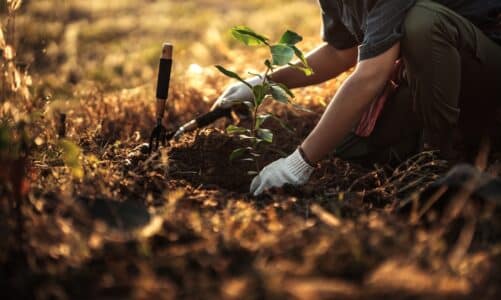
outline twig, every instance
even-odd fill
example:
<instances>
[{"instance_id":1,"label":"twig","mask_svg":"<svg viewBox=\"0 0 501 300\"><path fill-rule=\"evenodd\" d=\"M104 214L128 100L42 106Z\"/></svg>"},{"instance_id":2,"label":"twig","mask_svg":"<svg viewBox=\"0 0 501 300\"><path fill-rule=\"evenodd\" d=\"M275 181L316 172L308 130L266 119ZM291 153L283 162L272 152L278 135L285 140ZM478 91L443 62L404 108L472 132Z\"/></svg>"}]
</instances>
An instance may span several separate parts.
<instances>
[{"instance_id":1,"label":"twig","mask_svg":"<svg viewBox=\"0 0 501 300\"><path fill-rule=\"evenodd\" d=\"M456 244L450 254L448 258L449 265L453 268L456 268L460 262L466 254L473 240L474 235L476 226L476 222L477 220L475 214L471 213L468 219L466 224L463 228L460 234Z\"/></svg>"},{"instance_id":2,"label":"twig","mask_svg":"<svg viewBox=\"0 0 501 300\"><path fill-rule=\"evenodd\" d=\"M323 209L320 205L314 203L311 207L311 211L323 222L327 225L328 225L335 228L339 227L341 225L341 221L335 216Z\"/></svg>"},{"instance_id":3,"label":"twig","mask_svg":"<svg viewBox=\"0 0 501 300\"><path fill-rule=\"evenodd\" d=\"M448 189L447 187L441 187L431 196L425 204L416 215L411 218L411 222L412 224L416 224L429 209L443 196Z\"/></svg>"}]
</instances>

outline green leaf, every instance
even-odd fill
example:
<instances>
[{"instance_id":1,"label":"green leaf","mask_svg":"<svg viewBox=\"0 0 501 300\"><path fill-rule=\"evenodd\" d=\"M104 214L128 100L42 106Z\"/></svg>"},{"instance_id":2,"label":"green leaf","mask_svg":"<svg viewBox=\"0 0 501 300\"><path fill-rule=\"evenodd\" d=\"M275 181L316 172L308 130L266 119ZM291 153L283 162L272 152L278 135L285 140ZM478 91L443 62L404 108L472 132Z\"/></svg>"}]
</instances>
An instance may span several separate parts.
<instances>
[{"instance_id":1,"label":"green leaf","mask_svg":"<svg viewBox=\"0 0 501 300\"><path fill-rule=\"evenodd\" d=\"M262 80L263 78L264 77L260 74L252 72L248 71L250 72L246 72L250 75L252 75L257 77Z\"/></svg>"},{"instance_id":2,"label":"green leaf","mask_svg":"<svg viewBox=\"0 0 501 300\"><path fill-rule=\"evenodd\" d=\"M295 98L295 96L291 90L285 85L280 83L272 83L272 86L276 86L278 87L284 92L291 98Z\"/></svg>"},{"instance_id":3,"label":"green leaf","mask_svg":"<svg viewBox=\"0 0 501 300\"><path fill-rule=\"evenodd\" d=\"M245 148L236 148L238 149L233 150L229 157L229 160L232 161L241 157L247 152L247 149Z\"/></svg>"},{"instance_id":4,"label":"green leaf","mask_svg":"<svg viewBox=\"0 0 501 300\"><path fill-rule=\"evenodd\" d=\"M315 112L298 104L294 103L292 103L292 106L296 109L304 112L311 113L315 113Z\"/></svg>"},{"instance_id":5,"label":"green leaf","mask_svg":"<svg viewBox=\"0 0 501 300\"><path fill-rule=\"evenodd\" d=\"M256 106L260 106L264 99L266 95L266 91L265 86L264 86L260 84L253 87L253 92L255 100L255 104Z\"/></svg>"},{"instance_id":6,"label":"green leaf","mask_svg":"<svg viewBox=\"0 0 501 300\"><path fill-rule=\"evenodd\" d=\"M83 168L80 161L81 149L79 146L67 139L61 139L58 144L62 151L62 158L65 164L71 171L74 177L78 178L82 178L84 174Z\"/></svg>"},{"instance_id":7,"label":"green leaf","mask_svg":"<svg viewBox=\"0 0 501 300\"><path fill-rule=\"evenodd\" d=\"M231 30L232 36L237 40L243 43L248 46L253 46L268 45L268 38L253 31L253 30L248 27L240 25L240 26L233 27Z\"/></svg>"},{"instance_id":8,"label":"green leaf","mask_svg":"<svg viewBox=\"0 0 501 300\"><path fill-rule=\"evenodd\" d=\"M259 129L264 122L271 117L273 117L273 115L269 114L261 114L263 115L258 115L256 118L256 122L255 129Z\"/></svg>"},{"instance_id":9,"label":"green leaf","mask_svg":"<svg viewBox=\"0 0 501 300\"><path fill-rule=\"evenodd\" d=\"M315 74L309 65L307 60L302 51L295 46L292 46L292 48L296 56L300 61L303 65L303 67L297 66L299 70L303 71L307 77L308 76Z\"/></svg>"},{"instance_id":10,"label":"green leaf","mask_svg":"<svg viewBox=\"0 0 501 300\"><path fill-rule=\"evenodd\" d=\"M290 127L283 121L278 117L274 115L271 116L271 117L278 122L281 126L283 128L289 132L289 133L293 133L295 131Z\"/></svg>"},{"instance_id":11,"label":"green leaf","mask_svg":"<svg viewBox=\"0 0 501 300\"><path fill-rule=\"evenodd\" d=\"M302 41L304 39L300 35L292 31L288 30L282 35L282 36L279 42L280 43L290 45L294 45Z\"/></svg>"},{"instance_id":12,"label":"green leaf","mask_svg":"<svg viewBox=\"0 0 501 300\"><path fill-rule=\"evenodd\" d=\"M281 66L286 65L293 59L294 55L294 50L290 47L286 45L280 44L275 45L271 46L272 62L273 65Z\"/></svg>"},{"instance_id":13,"label":"green leaf","mask_svg":"<svg viewBox=\"0 0 501 300\"><path fill-rule=\"evenodd\" d=\"M264 141L268 143L272 143L273 141L273 133L268 129L263 129L261 128L257 130L257 136Z\"/></svg>"},{"instance_id":14,"label":"green leaf","mask_svg":"<svg viewBox=\"0 0 501 300\"><path fill-rule=\"evenodd\" d=\"M306 58L301 50L295 46L291 46L292 50L293 48L294 53L298 59L302 62L305 67L308 67L308 63L306 59Z\"/></svg>"},{"instance_id":15,"label":"green leaf","mask_svg":"<svg viewBox=\"0 0 501 300\"><path fill-rule=\"evenodd\" d=\"M280 86L276 85L272 85L271 88L271 94L274 100L278 101L279 102L287 104L291 101L289 101L289 96Z\"/></svg>"},{"instance_id":16,"label":"green leaf","mask_svg":"<svg viewBox=\"0 0 501 300\"><path fill-rule=\"evenodd\" d=\"M253 136L242 134L241 135L240 133L239 138L243 140L248 140L253 141L253 142L257 140L257 138Z\"/></svg>"},{"instance_id":17,"label":"green leaf","mask_svg":"<svg viewBox=\"0 0 501 300\"><path fill-rule=\"evenodd\" d=\"M214 66L222 73L227 76L231 78L233 78L243 83L249 87L251 90L252 88L252 86L244 80L237 74L234 72L230 71L219 65Z\"/></svg>"},{"instance_id":18,"label":"green leaf","mask_svg":"<svg viewBox=\"0 0 501 300\"><path fill-rule=\"evenodd\" d=\"M283 128L293 134L294 130L290 128L287 124L278 117L272 114L263 114L265 115L260 115L257 117L256 124L256 128L254 129L258 129L262 124L266 120L270 118L271 118L277 121L281 126ZM257 124L260 123L258 128Z\"/></svg>"},{"instance_id":19,"label":"green leaf","mask_svg":"<svg viewBox=\"0 0 501 300\"><path fill-rule=\"evenodd\" d=\"M313 70L310 68L308 68L293 64L289 64L289 66L302 72L307 76L310 76L314 74Z\"/></svg>"},{"instance_id":20,"label":"green leaf","mask_svg":"<svg viewBox=\"0 0 501 300\"><path fill-rule=\"evenodd\" d=\"M230 134L239 134L250 133L250 130L242 127L240 127L233 125L229 125L226 129L227 133Z\"/></svg>"}]
</instances>

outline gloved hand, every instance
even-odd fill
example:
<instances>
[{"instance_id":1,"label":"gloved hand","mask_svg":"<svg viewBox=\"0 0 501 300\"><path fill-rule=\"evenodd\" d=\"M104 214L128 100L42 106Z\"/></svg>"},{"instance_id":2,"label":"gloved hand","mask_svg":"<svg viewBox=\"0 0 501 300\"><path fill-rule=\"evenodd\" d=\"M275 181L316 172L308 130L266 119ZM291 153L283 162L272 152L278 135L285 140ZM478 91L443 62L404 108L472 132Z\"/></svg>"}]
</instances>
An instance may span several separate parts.
<instances>
[{"instance_id":1,"label":"gloved hand","mask_svg":"<svg viewBox=\"0 0 501 300\"><path fill-rule=\"evenodd\" d=\"M224 108L229 108L236 104L242 103L247 101L249 102L253 102L253 92L248 86L241 82L238 82L233 84L226 88L222 95L217 99L213 106L211 110L219 107ZM245 80L249 85L253 87L261 83L263 80L256 76L249 79Z\"/></svg>"},{"instance_id":2,"label":"gloved hand","mask_svg":"<svg viewBox=\"0 0 501 300\"><path fill-rule=\"evenodd\" d=\"M292 154L286 158L282 158L266 166L253 180L251 184L250 191L254 196L257 196L267 189L274 187L281 187L286 184L301 185L308 181L314 169L314 167L307 163L302 156L298 149Z\"/></svg>"}]
</instances>

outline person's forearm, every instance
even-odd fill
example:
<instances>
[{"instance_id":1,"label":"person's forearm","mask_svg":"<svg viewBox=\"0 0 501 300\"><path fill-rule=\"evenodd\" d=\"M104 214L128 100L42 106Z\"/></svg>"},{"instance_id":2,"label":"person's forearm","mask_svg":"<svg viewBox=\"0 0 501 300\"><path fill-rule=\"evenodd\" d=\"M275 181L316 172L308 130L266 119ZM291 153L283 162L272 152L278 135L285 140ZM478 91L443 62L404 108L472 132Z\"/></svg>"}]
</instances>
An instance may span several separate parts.
<instances>
[{"instance_id":1,"label":"person's forearm","mask_svg":"<svg viewBox=\"0 0 501 300\"><path fill-rule=\"evenodd\" d=\"M284 84L285 85L292 89L302 87L318 84L333 78L353 67L356 63L358 50L354 48L343 50L338 50L328 44L324 44L309 52L306 56L307 61L314 72L312 76L307 76L301 71L289 66L278 69L270 75L272 81Z\"/></svg>"},{"instance_id":2,"label":"person's forearm","mask_svg":"<svg viewBox=\"0 0 501 300\"><path fill-rule=\"evenodd\" d=\"M345 81L327 108L319 122L302 144L301 147L308 160L315 163L320 160L341 143L360 118L365 110L372 101L380 92L384 87L391 73L395 59L398 57L399 49L399 43L385 53L374 59L368 61L358 66L354 73Z\"/></svg>"},{"instance_id":3,"label":"person's forearm","mask_svg":"<svg viewBox=\"0 0 501 300\"><path fill-rule=\"evenodd\" d=\"M327 108L318 124L302 144L301 147L310 161L316 163L336 147L351 130L362 115L364 110L377 93L377 89L367 86L364 82L352 75L345 82Z\"/></svg>"}]
</instances>

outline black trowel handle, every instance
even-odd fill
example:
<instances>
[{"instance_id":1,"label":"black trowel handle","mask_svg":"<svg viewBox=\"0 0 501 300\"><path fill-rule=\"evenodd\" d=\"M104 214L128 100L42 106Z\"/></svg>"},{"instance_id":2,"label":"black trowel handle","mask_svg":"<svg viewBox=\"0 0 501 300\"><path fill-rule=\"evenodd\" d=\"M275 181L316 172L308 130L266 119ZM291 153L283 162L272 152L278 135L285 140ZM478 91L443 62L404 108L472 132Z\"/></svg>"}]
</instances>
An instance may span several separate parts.
<instances>
[{"instance_id":1,"label":"black trowel handle","mask_svg":"<svg viewBox=\"0 0 501 300\"><path fill-rule=\"evenodd\" d=\"M160 58L157 84L156 99L157 97L156 106L156 115L157 121L156 125L153 130L150 137L149 150L150 152L154 150L158 149L160 142L165 144L165 140L166 128L163 126L162 121L164 114L166 106L166 102L168 95L170 80L172 65L172 58L173 46L167 43L163 45L162 54Z\"/></svg>"},{"instance_id":2,"label":"black trowel handle","mask_svg":"<svg viewBox=\"0 0 501 300\"><path fill-rule=\"evenodd\" d=\"M162 120L165 109L165 106L168 96L170 81L172 66L172 58L173 48L172 44L164 43L162 51L162 55L160 59L159 66L157 82L156 99L157 97L157 120Z\"/></svg>"},{"instance_id":3,"label":"black trowel handle","mask_svg":"<svg viewBox=\"0 0 501 300\"><path fill-rule=\"evenodd\" d=\"M207 126L211 124L217 120L223 117L231 118L231 109L229 108L216 108L216 109L200 116L196 118L197 127L199 128Z\"/></svg>"},{"instance_id":4,"label":"black trowel handle","mask_svg":"<svg viewBox=\"0 0 501 300\"><path fill-rule=\"evenodd\" d=\"M231 117L231 108L217 108L190 121L182 126L177 130L173 136L173 138L177 138L184 133L195 130L199 128L202 128L211 124L217 120L223 117Z\"/></svg>"}]
</instances>

